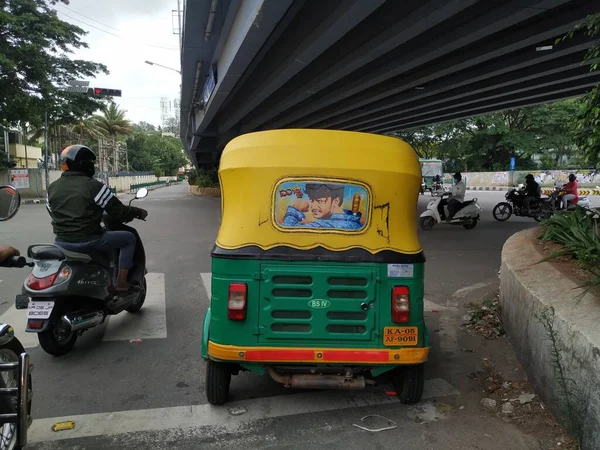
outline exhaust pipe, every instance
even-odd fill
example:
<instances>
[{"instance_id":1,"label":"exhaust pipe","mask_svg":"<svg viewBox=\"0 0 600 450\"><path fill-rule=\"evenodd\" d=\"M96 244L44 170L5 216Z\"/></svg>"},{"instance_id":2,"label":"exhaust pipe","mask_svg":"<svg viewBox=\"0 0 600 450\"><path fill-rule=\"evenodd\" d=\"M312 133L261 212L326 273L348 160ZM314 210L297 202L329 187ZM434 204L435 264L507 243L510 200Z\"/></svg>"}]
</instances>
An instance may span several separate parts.
<instances>
[{"instance_id":1,"label":"exhaust pipe","mask_svg":"<svg viewBox=\"0 0 600 450\"><path fill-rule=\"evenodd\" d=\"M349 377L338 375L324 375L314 374L308 375L304 374L282 375L278 374L274 369L268 368L270 376L276 381L285 385L284 387L314 389L336 389L353 390L364 389L366 384L364 376L360 376L348 378Z\"/></svg>"},{"instance_id":2,"label":"exhaust pipe","mask_svg":"<svg viewBox=\"0 0 600 450\"><path fill-rule=\"evenodd\" d=\"M80 331L94 327L99 325L103 323L105 319L105 314L101 311L97 311L95 312L82 315L65 315L60 319L69 326L72 332Z\"/></svg>"}]
</instances>

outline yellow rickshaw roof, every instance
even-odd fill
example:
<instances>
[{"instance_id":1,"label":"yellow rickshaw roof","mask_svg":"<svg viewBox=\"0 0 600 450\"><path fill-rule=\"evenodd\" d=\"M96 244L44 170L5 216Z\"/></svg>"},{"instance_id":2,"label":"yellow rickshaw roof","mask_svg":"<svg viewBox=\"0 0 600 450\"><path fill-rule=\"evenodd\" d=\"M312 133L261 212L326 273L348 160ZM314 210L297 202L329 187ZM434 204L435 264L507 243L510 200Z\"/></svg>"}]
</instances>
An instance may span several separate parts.
<instances>
[{"instance_id":1,"label":"yellow rickshaw roof","mask_svg":"<svg viewBox=\"0 0 600 450\"><path fill-rule=\"evenodd\" d=\"M332 130L302 129L286 129L250 133L235 138L228 143L221 156L220 170L239 168L265 168L269 167L319 169L330 166L340 170L366 169L376 171L405 173L419 175L420 169L418 157L410 145L399 139L375 134Z\"/></svg>"},{"instance_id":2,"label":"yellow rickshaw roof","mask_svg":"<svg viewBox=\"0 0 600 450\"><path fill-rule=\"evenodd\" d=\"M396 138L364 133L327 130L290 129L251 133L233 139L222 152L219 173L222 195L222 221L217 240L217 246L231 250L253 245L263 250L286 246L301 250L308 250L319 247L334 251L362 249L372 254L387 250L405 254L416 254L422 252L417 233L416 210L421 178L419 159L410 145Z\"/></svg>"}]
</instances>

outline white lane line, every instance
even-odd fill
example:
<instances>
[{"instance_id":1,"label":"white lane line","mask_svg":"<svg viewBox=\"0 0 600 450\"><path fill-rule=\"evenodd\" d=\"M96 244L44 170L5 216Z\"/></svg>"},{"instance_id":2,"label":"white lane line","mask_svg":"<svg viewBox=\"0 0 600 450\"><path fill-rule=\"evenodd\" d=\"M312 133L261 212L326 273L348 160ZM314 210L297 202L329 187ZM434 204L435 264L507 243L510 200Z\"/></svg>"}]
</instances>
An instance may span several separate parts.
<instances>
[{"instance_id":1,"label":"white lane line","mask_svg":"<svg viewBox=\"0 0 600 450\"><path fill-rule=\"evenodd\" d=\"M139 338L144 339L167 338L166 306L165 287L165 277L163 273L150 273L146 275L147 287L147 293L145 302L140 311L134 314L123 312L115 316L109 316L108 325L103 340L106 341L115 341L135 339Z\"/></svg>"},{"instance_id":2,"label":"white lane line","mask_svg":"<svg viewBox=\"0 0 600 450\"><path fill-rule=\"evenodd\" d=\"M487 286L491 284L490 282L481 282L459 289L451 296L457 298L462 298L466 297L469 293L473 291Z\"/></svg>"},{"instance_id":3,"label":"white lane line","mask_svg":"<svg viewBox=\"0 0 600 450\"><path fill-rule=\"evenodd\" d=\"M300 414L321 412L394 403L399 403L396 397L388 397L380 387L351 394L347 391L326 391L285 395L229 403L221 407L206 404L143 410L136 410L41 419L34 420L28 432L30 443L97 436L108 436L127 433L193 428L208 426L218 427L220 433L242 431L248 423L256 420L289 416ZM444 380L440 378L426 381L423 400L460 394L455 388ZM64 421L75 421L75 428L57 433L50 430L53 424ZM247 413L237 416L230 415L229 409L238 406L245 406Z\"/></svg>"},{"instance_id":4,"label":"white lane line","mask_svg":"<svg viewBox=\"0 0 600 450\"><path fill-rule=\"evenodd\" d=\"M27 320L26 315L28 310L17 310L14 305L14 304L0 316L0 322L8 324L13 327L15 337L20 341L24 348L34 348L39 345L37 333L29 333L25 331Z\"/></svg>"},{"instance_id":5,"label":"white lane line","mask_svg":"<svg viewBox=\"0 0 600 450\"><path fill-rule=\"evenodd\" d=\"M205 290L207 296L210 301L211 298L211 278L212 274L210 273L200 273L201 277Z\"/></svg>"}]
</instances>

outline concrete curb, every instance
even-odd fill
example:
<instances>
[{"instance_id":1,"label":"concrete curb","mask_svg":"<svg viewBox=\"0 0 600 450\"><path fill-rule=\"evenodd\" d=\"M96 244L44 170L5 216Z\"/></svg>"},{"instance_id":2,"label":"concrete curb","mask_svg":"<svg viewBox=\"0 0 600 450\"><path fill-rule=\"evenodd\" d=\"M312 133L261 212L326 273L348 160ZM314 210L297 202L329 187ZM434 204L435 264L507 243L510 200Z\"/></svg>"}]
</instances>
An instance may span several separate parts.
<instances>
[{"instance_id":1,"label":"concrete curb","mask_svg":"<svg viewBox=\"0 0 600 450\"><path fill-rule=\"evenodd\" d=\"M576 406L583 409L575 417L582 422L582 450L595 450L600 448L600 343L600 299L589 293L577 302L575 298L582 291L576 288L581 284L570 279L548 262L537 264L543 257L537 239L539 227L517 233L508 239L503 248L500 281L500 302L503 324L519 360L524 367L539 396L550 408L563 424L567 425L568 419L565 415L557 373L553 366L554 357L548 334L537 317L548 307L553 307L555 312L553 327L558 343L566 378L574 381L568 385L571 391L582 396L576 400Z\"/></svg>"}]
</instances>

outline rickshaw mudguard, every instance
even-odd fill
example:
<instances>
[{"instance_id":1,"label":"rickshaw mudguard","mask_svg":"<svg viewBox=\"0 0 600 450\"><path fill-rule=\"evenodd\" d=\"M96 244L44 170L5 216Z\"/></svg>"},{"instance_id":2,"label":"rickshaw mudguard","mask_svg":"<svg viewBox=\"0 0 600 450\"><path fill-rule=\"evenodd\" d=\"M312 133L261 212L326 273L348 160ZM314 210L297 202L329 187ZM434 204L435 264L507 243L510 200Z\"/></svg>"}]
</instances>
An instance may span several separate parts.
<instances>
[{"instance_id":1,"label":"rickshaw mudguard","mask_svg":"<svg viewBox=\"0 0 600 450\"><path fill-rule=\"evenodd\" d=\"M211 308L209 307L206 312L204 318L202 335L201 348L201 354L204 359L208 358L208 345L210 333Z\"/></svg>"}]
</instances>

